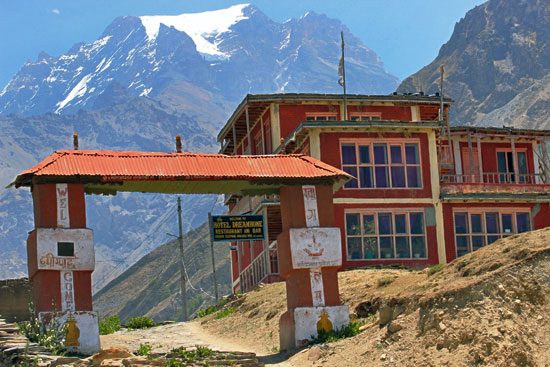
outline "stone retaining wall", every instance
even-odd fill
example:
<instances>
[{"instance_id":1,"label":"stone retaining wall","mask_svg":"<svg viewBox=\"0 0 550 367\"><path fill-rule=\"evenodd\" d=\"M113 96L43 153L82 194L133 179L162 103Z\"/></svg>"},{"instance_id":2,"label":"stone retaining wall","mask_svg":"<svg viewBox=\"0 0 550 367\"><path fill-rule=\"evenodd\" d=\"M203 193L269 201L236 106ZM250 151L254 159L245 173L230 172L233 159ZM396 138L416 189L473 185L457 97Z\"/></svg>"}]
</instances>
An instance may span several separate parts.
<instances>
[{"instance_id":1,"label":"stone retaining wall","mask_svg":"<svg viewBox=\"0 0 550 367\"><path fill-rule=\"evenodd\" d=\"M19 279L12 279L0 280L0 315L9 322L14 322L28 320L30 319L29 302L31 299L31 283L28 278L23 278Z\"/></svg>"}]
</instances>

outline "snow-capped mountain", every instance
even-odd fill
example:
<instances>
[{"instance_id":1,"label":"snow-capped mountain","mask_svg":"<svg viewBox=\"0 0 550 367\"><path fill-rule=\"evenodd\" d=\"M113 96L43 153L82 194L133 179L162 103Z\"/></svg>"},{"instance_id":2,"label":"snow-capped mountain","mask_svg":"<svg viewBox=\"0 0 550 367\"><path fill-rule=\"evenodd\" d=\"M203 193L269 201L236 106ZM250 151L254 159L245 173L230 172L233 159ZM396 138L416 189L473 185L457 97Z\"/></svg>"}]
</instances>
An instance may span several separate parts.
<instances>
[{"instance_id":1,"label":"snow-capped mountain","mask_svg":"<svg viewBox=\"0 0 550 367\"><path fill-rule=\"evenodd\" d=\"M298 19L292 19L282 23L274 22L253 5L246 4L210 12L172 16L128 16L115 19L95 42L77 44L61 56L53 57L41 52L36 62L27 62L0 93L0 226L0 254L5 260L0 261L0 278L24 275L26 271L26 235L33 228L31 195L27 190L2 189L21 171L37 163L57 149L71 148L72 133L79 133L81 149L108 149L154 151L174 151L174 136L180 132L187 151L217 152L215 136L238 102L248 93L301 92L339 93L337 67L340 56L340 30L344 31L346 43L346 74L349 93L390 93L397 87L398 79L386 71L379 57L338 21L310 12ZM166 232L175 233L177 223L173 206L175 197L167 195L143 195L131 193L113 197L87 196L87 224L93 229L98 262L94 276L94 291L99 289L142 256L167 240ZM216 209L213 196L183 195L186 226L191 229L205 221L209 210Z\"/></svg>"},{"instance_id":2,"label":"snow-capped mountain","mask_svg":"<svg viewBox=\"0 0 550 367\"><path fill-rule=\"evenodd\" d=\"M27 62L0 93L0 114L32 115L49 112L69 113L92 106L96 98L114 81L126 88L131 96L146 96L159 100L176 109L183 109L192 114L202 115L204 103L224 112L247 93L284 92L342 92L337 83L337 66L340 55L340 30L344 31L346 42L348 89L350 93L389 93L397 87L398 79L385 70L379 57L338 21L311 12L298 19L289 20L283 23L274 22L253 5L244 4L217 11L173 16L128 16L115 19L97 40L91 43L74 45L69 51L57 58L41 53L36 62Z\"/></svg>"}]
</instances>

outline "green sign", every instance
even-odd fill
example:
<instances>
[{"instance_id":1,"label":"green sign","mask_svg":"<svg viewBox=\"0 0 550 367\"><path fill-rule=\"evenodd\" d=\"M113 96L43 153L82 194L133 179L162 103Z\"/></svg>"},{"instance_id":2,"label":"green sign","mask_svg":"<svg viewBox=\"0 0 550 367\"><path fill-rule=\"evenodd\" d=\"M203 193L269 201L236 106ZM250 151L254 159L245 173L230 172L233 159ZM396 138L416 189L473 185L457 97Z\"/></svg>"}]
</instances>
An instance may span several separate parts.
<instances>
[{"instance_id":1,"label":"green sign","mask_svg":"<svg viewBox=\"0 0 550 367\"><path fill-rule=\"evenodd\" d=\"M221 215L219 216L212 216L212 220L210 224L211 228L213 241L233 241L256 240L262 240L265 238L264 221L264 215Z\"/></svg>"}]
</instances>

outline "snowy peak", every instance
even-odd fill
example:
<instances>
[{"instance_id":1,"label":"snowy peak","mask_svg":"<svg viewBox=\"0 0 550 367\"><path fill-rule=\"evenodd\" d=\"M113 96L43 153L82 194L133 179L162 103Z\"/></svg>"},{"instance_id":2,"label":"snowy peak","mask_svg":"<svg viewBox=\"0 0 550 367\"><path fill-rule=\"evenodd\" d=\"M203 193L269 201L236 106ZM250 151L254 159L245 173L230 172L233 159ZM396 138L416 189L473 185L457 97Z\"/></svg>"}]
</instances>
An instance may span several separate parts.
<instances>
[{"instance_id":1,"label":"snowy peak","mask_svg":"<svg viewBox=\"0 0 550 367\"><path fill-rule=\"evenodd\" d=\"M199 53L219 57L225 57L229 56L219 50L217 46L216 37L223 33L230 32L230 27L240 21L249 18L244 14L244 9L250 6L250 4L240 4L224 9L213 11L166 16L157 15L153 16L143 16L139 17L146 30L147 38L151 41L155 40L158 35L161 23L168 27L173 27L177 30L187 33L193 40Z\"/></svg>"}]
</instances>

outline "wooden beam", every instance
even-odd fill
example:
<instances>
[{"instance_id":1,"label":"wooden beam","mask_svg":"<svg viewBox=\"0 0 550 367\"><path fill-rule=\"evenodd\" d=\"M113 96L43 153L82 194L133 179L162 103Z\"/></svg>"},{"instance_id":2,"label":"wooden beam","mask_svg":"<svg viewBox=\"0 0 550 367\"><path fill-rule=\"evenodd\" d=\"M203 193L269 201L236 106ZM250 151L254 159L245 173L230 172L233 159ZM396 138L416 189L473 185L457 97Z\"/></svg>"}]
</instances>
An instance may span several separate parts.
<instances>
[{"instance_id":1,"label":"wooden beam","mask_svg":"<svg viewBox=\"0 0 550 367\"><path fill-rule=\"evenodd\" d=\"M480 182L482 183L484 182L483 175L483 166L482 161L481 146L480 137L478 136L476 136L477 148L478 159L478 163Z\"/></svg>"},{"instance_id":2,"label":"wooden beam","mask_svg":"<svg viewBox=\"0 0 550 367\"><path fill-rule=\"evenodd\" d=\"M250 129L249 114L248 107L246 107L245 110L246 122L247 134L248 146L248 150L247 154L250 155L251 155L251 149L252 143L251 145Z\"/></svg>"},{"instance_id":3,"label":"wooden beam","mask_svg":"<svg viewBox=\"0 0 550 367\"><path fill-rule=\"evenodd\" d=\"M468 134L467 136L468 142L469 156L470 162L469 164L470 168L469 172L471 176L471 181L473 184L474 180L474 175L473 171L474 167L473 152L471 136L471 132L472 131L468 130Z\"/></svg>"},{"instance_id":4,"label":"wooden beam","mask_svg":"<svg viewBox=\"0 0 550 367\"><path fill-rule=\"evenodd\" d=\"M511 146L513 163L514 175L514 179L515 183L519 183L519 179L518 174L519 174L517 156L515 146L515 137L511 137Z\"/></svg>"}]
</instances>

